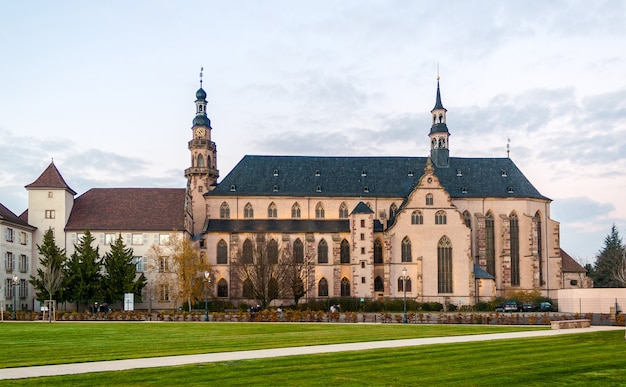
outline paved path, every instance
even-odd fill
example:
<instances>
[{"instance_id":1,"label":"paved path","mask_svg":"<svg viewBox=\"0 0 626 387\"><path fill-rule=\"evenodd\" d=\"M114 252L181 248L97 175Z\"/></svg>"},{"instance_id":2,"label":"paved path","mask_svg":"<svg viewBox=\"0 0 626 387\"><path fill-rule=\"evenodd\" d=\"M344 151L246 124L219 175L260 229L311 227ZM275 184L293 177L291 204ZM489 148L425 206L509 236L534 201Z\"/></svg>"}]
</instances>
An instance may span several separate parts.
<instances>
[{"instance_id":1,"label":"paved path","mask_svg":"<svg viewBox=\"0 0 626 387\"><path fill-rule=\"evenodd\" d=\"M265 358L299 355L306 355L333 352L352 351L448 343L459 343L492 340L539 337L612 330L625 330L621 327L594 326L589 328L532 331L456 336L380 341L297 347L244 351L212 353L208 354L186 355L121 360L38 366L0 369L0 380L83 373L124 370L140 368L150 368L203 363Z\"/></svg>"}]
</instances>

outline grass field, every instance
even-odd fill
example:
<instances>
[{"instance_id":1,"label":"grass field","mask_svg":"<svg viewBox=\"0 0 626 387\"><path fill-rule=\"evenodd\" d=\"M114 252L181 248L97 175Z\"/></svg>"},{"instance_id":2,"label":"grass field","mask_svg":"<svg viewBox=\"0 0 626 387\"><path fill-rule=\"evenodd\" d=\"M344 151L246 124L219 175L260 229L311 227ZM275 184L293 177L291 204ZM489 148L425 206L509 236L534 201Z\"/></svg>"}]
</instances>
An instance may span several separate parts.
<instances>
[{"instance_id":1,"label":"grass field","mask_svg":"<svg viewBox=\"0 0 626 387\"><path fill-rule=\"evenodd\" d=\"M448 325L356 324L228 323L200 323L80 322L66 323L10 323L0 325L0 343L11 351L0 351L0 368L37 365L136 358L258 349L382 340L461 335L515 331L531 329L547 329L543 327L498 327L475 325L452 326Z\"/></svg>"},{"instance_id":2,"label":"grass field","mask_svg":"<svg viewBox=\"0 0 626 387\"><path fill-rule=\"evenodd\" d=\"M599 385L603 386L624 385L626 380L626 344L623 330L604 332L566 335L542 338L488 341L473 343L432 345L428 346L239 361L80 375L5 381L12 385L181 385L424 385L500 386L508 384L523 385ZM24 340L29 336L26 331L35 331L34 342L38 335L57 334L47 342L55 347L60 358L68 357L54 342L64 343L61 335L68 333L83 343L69 346L70 352L82 346L89 348L83 361L103 355L94 353L106 349L110 358L128 358L131 351L125 349L124 341L132 340L134 348L144 356L151 354L193 353L234 350L401 338L408 338L520 330L516 327L331 324L212 324L192 323L152 324L81 323L71 324L6 324L0 325L0 340L9 351L2 351L2 367L15 363L5 358L17 354L13 346L18 340L6 341L12 334ZM41 347L24 350L41 359L46 357ZM96 345L95 350L89 343L90 338ZM119 333L118 338L106 336ZM77 361L81 356L69 356ZM108 340L119 343L107 345ZM176 345L183 347L176 352Z\"/></svg>"}]
</instances>

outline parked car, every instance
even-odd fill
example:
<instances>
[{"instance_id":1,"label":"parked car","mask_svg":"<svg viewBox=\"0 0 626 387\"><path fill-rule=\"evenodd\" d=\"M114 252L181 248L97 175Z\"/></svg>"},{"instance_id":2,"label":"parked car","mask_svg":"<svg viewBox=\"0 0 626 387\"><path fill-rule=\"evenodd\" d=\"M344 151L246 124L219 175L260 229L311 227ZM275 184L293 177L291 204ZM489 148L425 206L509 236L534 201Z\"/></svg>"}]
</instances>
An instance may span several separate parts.
<instances>
[{"instance_id":1,"label":"parked car","mask_svg":"<svg viewBox=\"0 0 626 387\"><path fill-rule=\"evenodd\" d=\"M500 303L502 304L497 305L495 309L495 312L502 312L506 311L504 309L504 303Z\"/></svg>"},{"instance_id":2,"label":"parked car","mask_svg":"<svg viewBox=\"0 0 626 387\"><path fill-rule=\"evenodd\" d=\"M539 307L539 311L546 312L552 311L554 310L552 304L548 302L542 302Z\"/></svg>"},{"instance_id":3,"label":"parked car","mask_svg":"<svg viewBox=\"0 0 626 387\"><path fill-rule=\"evenodd\" d=\"M518 310L518 306L516 302L514 301L507 301L504 305L504 312L517 312Z\"/></svg>"},{"instance_id":4,"label":"parked car","mask_svg":"<svg viewBox=\"0 0 626 387\"><path fill-rule=\"evenodd\" d=\"M534 305L530 303L523 303L521 307L521 311L524 312L532 312L537 310L537 307Z\"/></svg>"}]
</instances>

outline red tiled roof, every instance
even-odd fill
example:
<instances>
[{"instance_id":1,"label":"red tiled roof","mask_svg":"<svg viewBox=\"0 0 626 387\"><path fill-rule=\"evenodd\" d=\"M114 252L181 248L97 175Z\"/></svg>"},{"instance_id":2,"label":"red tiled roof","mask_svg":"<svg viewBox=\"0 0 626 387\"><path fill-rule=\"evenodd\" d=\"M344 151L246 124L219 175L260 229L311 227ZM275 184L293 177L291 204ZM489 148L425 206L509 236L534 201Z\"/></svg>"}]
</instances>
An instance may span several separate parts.
<instances>
[{"instance_id":1,"label":"red tiled roof","mask_svg":"<svg viewBox=\"0 0 626 387\"><path fill-rule=\"evenodd\" d=\"M184 215L185 189L149 188L94 188L75 199L73 208L65 228L66 231L83 231L88 228L92 230L112 230L117 231L134 230L159 231L184 230Z\"/></svg>"},{"instance_id":2,"label":"red tiled roof","mask_svg":"<svg viewBox=\"0 0 626 387\"><path fill-rule=\"evenodd\" d=\"M18 225L26 226L34 229L34 227L29 225L27 222L19 217L6 207L2 204L0 202L0 220L6 221Z\"/></svg>"},{"instance_id":3,"label":"red tiled roof","mask_svg":"<svg viewBox=\"0 0 626 387\"><path fill-rule=\"evenodd\" d=\"M585 273L588 271L577 262L568 254L561 248L560 251L562 262L562 272L577 273Z\"/></svg>"},{"instance_id":4,"label":"red tiled roof","mask_svg":"<svg viewBox=\"0 0 626 387\"><path fill-rule=\"evenodd\" d=\"M49 166L44 171L34 182L24 187L28 189L31 188L59 188L67 190L76 196L76 192L69 187L52 161Z\"/></svg>"}]
</instances>

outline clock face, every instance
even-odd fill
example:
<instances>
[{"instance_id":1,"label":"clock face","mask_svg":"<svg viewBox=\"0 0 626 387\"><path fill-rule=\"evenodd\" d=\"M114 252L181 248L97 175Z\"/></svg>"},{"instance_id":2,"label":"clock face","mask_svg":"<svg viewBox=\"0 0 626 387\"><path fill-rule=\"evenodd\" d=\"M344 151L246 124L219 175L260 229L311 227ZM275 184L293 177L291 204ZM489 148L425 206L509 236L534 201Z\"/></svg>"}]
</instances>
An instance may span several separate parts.
<instances>
[{"instance_id":1,"label":"clock face","mask_svg":"<svg viewBox=\"0 0 626 387\"><path fill-rule=\"evenodd\" d=\"M197 138L198 137L203 137L205 134L205 129L203 127L199 127L195 130Z\"/></svg>"}]
</instances>

